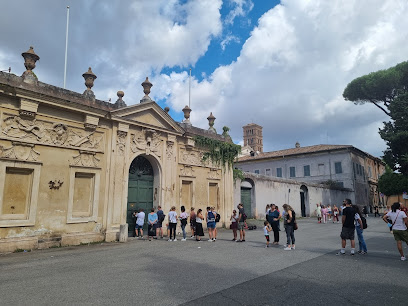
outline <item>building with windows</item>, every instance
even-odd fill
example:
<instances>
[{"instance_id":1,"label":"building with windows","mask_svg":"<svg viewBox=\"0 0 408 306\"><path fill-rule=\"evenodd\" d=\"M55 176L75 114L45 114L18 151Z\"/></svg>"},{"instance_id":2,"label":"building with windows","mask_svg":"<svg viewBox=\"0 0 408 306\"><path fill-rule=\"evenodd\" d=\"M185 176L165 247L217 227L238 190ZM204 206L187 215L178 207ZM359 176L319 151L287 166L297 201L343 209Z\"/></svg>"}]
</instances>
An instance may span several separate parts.
<instances>
[{"instance_id":1,"label":"building with windows","mask_svg":"<svg viewBox=\"0 0 408 306\"><path fill-rule=\"evenodd\" d=\"M245 148L248 146L252 148L254 152L263 152L263 144L262 127L256 124L252 123L247 125L246 124L243 128L244 132L244 144L243 148Z\"/></svg>"},{"instance_id":2,"label":"building with windows","mask_svg":"<svg viewBox=\"0 0 408 306\"><path fill-rule=\"evenodd\" d=\"M318 145L302 147L297 142L294 148L276 151L251 154L245 156L241 156L235 164L235 167L241 169L242 171L276 179L295 181L300 182L306 187L310 184L326 186L332 189L351 191L350 196L353 202L360 205L369 207L380 206L384 205L377 188L379 176L385 171L385 164L379 159L361 150L350 145ZM244 136L246 130L244 126ZM331 203L321 203L324 204L333 204Z\"/></svg>"},{"instance_id":3,"label":"building with windows","mask_svg":"<svg viewBox=\"0 0 408 306\"><path fill-rule=\"evenodd\" d=\"M0 252L87 243L94 241L126 241L128 235L133 235L134 223L132 213L140 208L148 212L152 208L161 205L166 214L173 205L179 211L181 205L185 205L187 212L192 207L205 209L208 205L214 206L221 215L220 226L229 221L225 212L232 211L233 178L231 169L203 161L202 157L207 148L197 147L193 138L198 135L222 141L229 141L229 135L218 135L211 127L207 130L193 127L189 119L191 110L187 105L184 109L184 122L175 122L168 113L168 109L163 109L149 97L151 85L148 79L142 83L144 95L140 102L129 106L123 101L124 92L118 91L118 99L114 104L96 99L92 89L96 76L90 68L83 75L87 89L81 94L40 82L32 71L39 56L31 49L22 54L27 69L21 77L10 73L0 72Z\"/></svg>"}]
</instances>

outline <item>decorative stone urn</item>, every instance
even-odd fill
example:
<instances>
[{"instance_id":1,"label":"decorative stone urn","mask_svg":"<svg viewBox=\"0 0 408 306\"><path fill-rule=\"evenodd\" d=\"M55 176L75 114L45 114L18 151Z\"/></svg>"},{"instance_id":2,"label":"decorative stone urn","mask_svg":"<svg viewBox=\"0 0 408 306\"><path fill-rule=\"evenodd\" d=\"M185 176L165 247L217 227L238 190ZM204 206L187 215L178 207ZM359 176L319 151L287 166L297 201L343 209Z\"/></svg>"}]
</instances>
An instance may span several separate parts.
<instances>
[{"instance_id":1,"label":"decorative stone urn","mask_svg":"<svg viewBox=\"0 0 408 306\"><path fill-rule=\"evenodd\" d=\"M208 122L209 120L209 129L207 129L211 132L216 133L216 129L212 126L214 126L214 123L216 118L217 117L213 116L212 111L209 116L210 117L207 117Z\"/></svg>"},{"instance_id":2,"label":"decorative stone urn","mask_svg":"<svg viewBox=\"0 0 408 306\"><path fill-rule=\"evenodd\" d=\"M147 102L151 102L152 100L149 96L150 90L153 85L148 79L148 77L146 77L146 80L141 84L144 90L145 95L140 101L140 103Z\"/></svg>"},{"instance_id":3,"label":"decorative stone urn","mask_svg":"<svg viewBox=\"0 0 408 306\"><path fill-rule=\"evenodd\" d=\"M95 100L95 96L92 90L91 89L94 85L94 80L98 77L92 72L91 67L89 67L87 72L83 73L82 75L85 80L85 86L88 88L84 91L83 95L87 98Z\"/></svg>"},{"instance_id":4,"label":"decorative stone urn","mask_svg":"<svg viewBox=\"0 0 408 306\"><path fill-rule=\"evenodd\" d=\"M34 72L31 71L36 67L36 63L40 58L34 51L33 47L31 45L28 51L22 53L22 55L25 61L24 65L27 70L22 74L23 81L30 84L36 84L38 81L38 79Z\"/></svg>"},{"instance_id":5,"label":"decorative stone urn","mask_svg":"<svg viewBox=\"0 0 408 306\"><path fill-rule=\"evenodd\" d=\"M122 91L118 91L117 93L118 99L115 103L115 108L117 109L122 108L127 106L124 100L122 99L124 95L124 92Z\"/></svg>"},{"instance_id":6,"label":"decorative stone urn","mask_svg":"<svg viewBox=\"0 0 408 306\"><path fill-rule=\"evenodd\" d=\"M189 120L190 116L191 111L192 111L190 107L186 105L182 110L184 114L184 118L183 123L190 124L191 126L190 118Z\"/></svg>"}]
</instances>

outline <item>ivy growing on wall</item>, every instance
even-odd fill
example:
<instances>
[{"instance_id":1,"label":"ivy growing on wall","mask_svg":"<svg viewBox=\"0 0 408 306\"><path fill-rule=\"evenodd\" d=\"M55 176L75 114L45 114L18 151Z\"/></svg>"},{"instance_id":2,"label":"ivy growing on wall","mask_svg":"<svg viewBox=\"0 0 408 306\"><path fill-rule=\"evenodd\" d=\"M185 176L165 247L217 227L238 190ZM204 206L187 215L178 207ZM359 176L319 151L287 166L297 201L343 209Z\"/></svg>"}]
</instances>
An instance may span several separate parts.
<instances>
[{"instance_id":1,"label":"ivy growing on wall","mask_svg":"<svg viewBox=\"0 0 408 306\"><path fill-rule=\"evenodd\" d=\"M238 178L240 181L244 181L245 177L242 170L235 168L233 170L233 175L234 183Z\"/></svg>"},{"instance_id":2,"label":"ivy growing on wall","mask_svg":"<svg viewBox=\"0 0 408 306\"><path fill-rule=\"evenodd\" d=\"M224 167L227 165L231 168L235 159L241 151L241 146L231 143L225 142L210 138L202 136L195 136L194 139L196 145L204 149L209 150L203 154L203 162L207 161L208 159L218 166L221 165Z\"/></svg>"}]
</instances>

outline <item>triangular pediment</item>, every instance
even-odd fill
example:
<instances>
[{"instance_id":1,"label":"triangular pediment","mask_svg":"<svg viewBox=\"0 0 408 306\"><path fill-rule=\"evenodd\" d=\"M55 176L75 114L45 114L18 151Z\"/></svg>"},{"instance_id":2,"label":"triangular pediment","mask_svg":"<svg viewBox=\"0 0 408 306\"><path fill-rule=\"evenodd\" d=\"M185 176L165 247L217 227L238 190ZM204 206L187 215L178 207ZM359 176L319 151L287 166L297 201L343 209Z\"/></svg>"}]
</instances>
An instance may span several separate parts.
<instances>
[{"instance_id":1,"label":"triangular pediment","mask_svg":"<svg viewBox=\"0 0 408 306\"><path fill-rule=\"evenodd\" d=\"M120 118L136 125L141 124L149 126L176 132L181 134L183 131L177 123L154 101L151 102L144 102L139 104L133 105L116 110L112 111L111 113L113 117Z\"/></svg>"}]
</instances>

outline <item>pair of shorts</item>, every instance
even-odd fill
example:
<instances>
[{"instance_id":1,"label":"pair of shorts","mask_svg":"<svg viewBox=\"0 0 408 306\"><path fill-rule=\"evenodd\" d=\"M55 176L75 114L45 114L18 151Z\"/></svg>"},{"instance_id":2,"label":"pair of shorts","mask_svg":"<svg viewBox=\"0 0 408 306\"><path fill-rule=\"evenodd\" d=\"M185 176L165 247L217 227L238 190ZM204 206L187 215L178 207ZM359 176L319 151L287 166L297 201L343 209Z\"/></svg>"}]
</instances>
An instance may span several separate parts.
<instances>
[{"instance_id":1,"label":"pair of shorts","mask_svg":"<svg viewBox=\"0 0 408 306\"><path fill-rule=\"evenodd\" d=\"M140 225L136 224L135 227L135 229L143 229L143 225Z\"/></svg>"},{"instance_id":2,"label":"pair of shorts","mask_svg":"<svg viewBox=\"0 0 408 306\"><path fill-rule=\"evenodd\" d=\"M239 222L238 225L238 229L240 230L244 230L245 228L245 222Z\"/></svg>"},{"instance_id":3,"label":"pair of shorts","mask_svg":"<svg viewBox=\"0 0 408 306\"><path fill-rule=\"evenodd\" d=\"M394 237L395 240L398 241L403 241L407 243L408 243L408 231L406 230L394 230L396 229L392 230Z\"/></svg>"},{"instance_id":4,"label":"pair of shorts","mask_svg":"<svg viewBox=\"0 0 408 306\"><path fill-rule=\"evenodd\" d=\"M355 232L355 228L350 228L342 227L342 230L340 235L341 239L346 240L354 240Z\"/></svg>"},{"instance_id":5,"label":"pair of shorts","mask_svg":"<svg viewBox=\"0 0 408 306\"><path fill-rule=\"evenodd\" d=\"M162 228L162 222L159 222L156 224L156 228Z\"/></svg>"},{"instance_id":6,"label":"pair of shorts","mask_svg":"<svg viewBox=\"0 0 408 306\"><path fill-rule=\"evenodd\" d=\"M270 240L269 235L265 235L266 241L269 242Z\"/></svg>"},{"instance_id":7,"label":"pair of shorts","mask_svg":"<svg viewBox=\"0 0 408 306\"><path fill-rule=\"evenodd\" d=\"M214 229L216 225L215 222L208 222L207 224L207 228L210 229Z\"/></svg>"}]
</instances>

